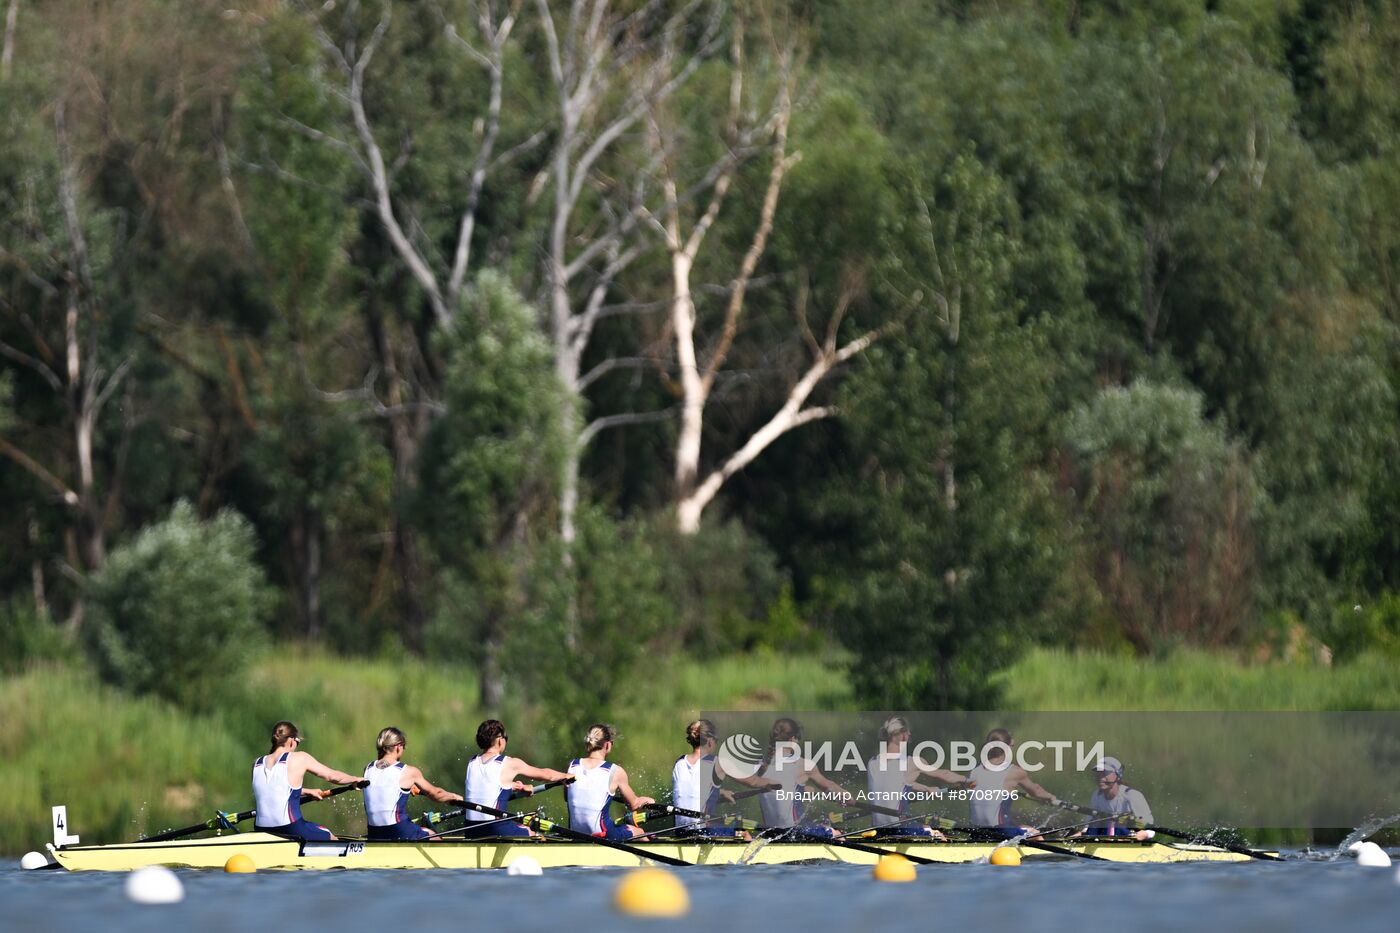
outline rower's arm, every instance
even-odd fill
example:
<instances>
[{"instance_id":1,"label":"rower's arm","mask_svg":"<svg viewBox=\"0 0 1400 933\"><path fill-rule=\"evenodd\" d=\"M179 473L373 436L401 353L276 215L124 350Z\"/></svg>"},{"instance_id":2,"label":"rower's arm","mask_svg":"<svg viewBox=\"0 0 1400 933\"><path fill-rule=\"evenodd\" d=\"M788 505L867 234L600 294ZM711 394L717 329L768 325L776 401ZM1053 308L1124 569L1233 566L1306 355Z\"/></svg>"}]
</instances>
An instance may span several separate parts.
<instances>
[{"instance_id":1,"label":"rower's arm","mask_svg":"<svg viewBox=\"0 0 1400 933\"><path fill-rule=\"evenodd\" d=\"M1014 783L1012 787L1018 787L1023 790L1031 797L1045 803L1058 803L1059 799L1033 780L1022 770L1020 775Z\"/></svg>"},{"instance_id":2,"label":"rower's arm","mask_svg":"<svg viewBox=\"0 0 1400 933\"><path fill-rule=\"evenodd\" d=\"M465 799L460 795L452 793L434 785L426 779L419 768L411 766L406 768L404 777L410 781L410 787L415 787L424 794L439 803L461 804L465 803Z\"/></svg>"},{"instance_id":3,"label":"rower's arm","mask_svg":"<svg viewBox=\"0 0 1400 933\"><path fill-rule=\"evenodd\" d=\"M969 784L973 783L970 777L947 769L936 769L919 767L920 778L930 778L948 784Z\"/></svg>"},{"instance_id":4,"label":"rower's arm","mask_svg":"<svg viewBox=\"0 0 1400 933\"><path fill-rule=\"evenodd\" d=\"M566 780L570 777L567 773L551 769L534 767L520 759L507 759L507 770L513 770L512 778L520 776L548 782Z\"/></svg>"},{"instance_id":5,"label":"rower's arm","mask_svg":"<svg viewBox=\"0 0 1400 933\"><path fill-rule=\"evenodd\" d=\"M331 783L343 785L364 783L363 777L349 774L329 767L321 763L307 752L294 752L288 759L288 781L293 785L301 783L306 773L310 773ZM319 797L319 793L314 788L302 791L306 796Z\"/></svg>"},{"instance_id":6,"label":"rower's arm","mask_svg":"<svg viewBox=\"0 0 1400 933\"><path fill-rule=\"evenodd\" d=\"M630 810L636 810L656 802L653 798L638 795L631 789L626 771L620 766L614 765L613 769L614 775L612 781L613 791L618 794Z\"/></svg>"},{"instance_id":7,"label":"rower's arm","mask_svg":"<svg viewBox=\"0 0 1400 933\"><path fill-rule=\"evenodd\" d=\"M831 792L849 797L852 795L843 787L824 775L820 770L813 766L807 770L807 778L821 787Z\"/></svg>"}]
</instances>

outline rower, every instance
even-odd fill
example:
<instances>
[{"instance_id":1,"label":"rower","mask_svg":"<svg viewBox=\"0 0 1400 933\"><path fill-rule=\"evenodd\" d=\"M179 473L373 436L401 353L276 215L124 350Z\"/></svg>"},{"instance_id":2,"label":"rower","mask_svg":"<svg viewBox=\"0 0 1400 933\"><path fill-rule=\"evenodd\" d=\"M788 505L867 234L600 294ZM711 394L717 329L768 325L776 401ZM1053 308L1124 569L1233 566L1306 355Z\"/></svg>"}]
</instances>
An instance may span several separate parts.
<instances>
[{"instance_id":1,"label":"rower","mask_svg":"<svg viewBox=\"0 0 1400 933\"><path fill-rule=\"evenodd\" d=\"M751 787L766 788L769 783L756 776L745 777L727 776L716 758L717 743L715 726L710 720L698 719L691 722L686 728L686 740L692 750L675 761L672 774L672 803L676 808L701 812L711 817L720 798L734 804L735 800L733 793L721 788L726 776ZM713 836L729 837L748 834L733 828L706 823L697 817L675 814L676 827L691 827L687 832Z\"/></svg>"},{"instance_id":2,"label":"rower","mask_svg":"<svg viewBox=\"0 0 1400 933\"><path fill-rule=\"evenodd\" d=\"M576 779L565 788L570 824L573 830L612 840L627 840L643 832L637 825L615 824L608 810L614 799L620 797L630 810L635 811L655 802L653 798L638 795L631 789L626 771L619 765L606 759L619 735L611 725L597 724L588 727L585 738L585 757L573 759L567 772Z\"/></svg>"},{"instance_id":3,"label":"rower","mask_svg":"<svg viewBox=\"0 0 1400 933\"><path fill-rule=\"evenodd\" d=\"M1011 810L1012 803L1018 794L1023 793L1042 802L1058 805L1059 799L1030 778L1025 769L1014 763L1011 753L1015 746L1015 740L1007 729L998 728L987 733L979 763L970 774L969 783L974 783L978 789L970 794L970 826L997 830L1008 836L1015 836L1034 831L1033 827L1019 825L1012 819Z\"/></svg>"},{"instance_id":4,"label":"rower","mask_svg":"<svg viewBox=\"0 0 1400 933\"><path fill-rule=\"evenodd\" d=\"M816 765L791 746L801 744L802 732L800 724L791 718L779 718L771 728L767 751L760 765L758 777L774 789L758 796L764 828L795 829L803 835L833 837L837 834L830 825L804 820L803 798L809 781L835 795L843 806L853 799L849 792L824 775Z\"/></svg>"},{"instance_id":5,"label":"rower","mask_svg":"<svg viewBox=\"0 0 1400 933\"><path fill-rule=\"evenodd\" d=\"M505 754L508 736L504 726L499 720L487 719L479 725L475 739L481 753L468 761L465 778L466 801L499 810L505 810L513 791L531 792L531 786L519 781L520 777L549 781L568 780L568 774L551 769L534 767L523 760ZM527 837L536 834L518 822L498 819L489 814L469 810L464 813L468 826L467 836ZM473 823L487 823L491 825L478 828L469 827Z\"/></svg>"},{"instance_id":6,"label":"rower","mask_svg":"<svg viewBox=\"0 0 1400 933\"><path fill-rule=\"evenodd\" d=\"M279 721L273 728L269 753L257 759L252 766L252 788L256 811L255 826L256 830L308 841L328 841L336 838L326 827L306 821L301 815L301 798L321 800L329 795L329 791L302 787L304 778L308 772L329 782L342 785L359 784L362 779L323 765L308 753L298 750L304 740L298 728L290 721Z\"/></svg>"},{"instance_id":7,"label":"rower","mask_svg":"<svg viewBox=\"0 0 1400 933\"><path fill-rule=\"evenodd\" d=\"M1154 817L1143 793L1123 783L1123 765L1117 758L1107 757L1100 760L1098 769L1094 772L1097 786L1089 804L1090 809L1117 815L1130 815L1145 823L1151 823ZM1134 830L1111 819L1094 823L1084 830L1084 835L1097 836L1133 835L1139 842L1153 838L1153 833L1143 829Z\"/></svg>"},{"instance_id":8,"label":"rower","mask_svg":"<svg viewBox=\"0 0 1400 933\"><path fill-rule=\"evenodd\" d=\"M406 744L405 734L396 727L385 727L379 734L376 741L377 759L366 766L364 775L367 785L363 791L369 840L417 840L430 838L436 841L437 837L408 818L407 803L410 796L420 792L440 803L464 803L462 798L434 785L425 778L419 768L402 762L402 757Z\"/></svg>"},{"instance_id":9,"label":"rower","mask_svg":"<svg viewBox=\"0 0 1400 933\"><path fill-rule=\"evenodd\" d=\"M943 834L920 822L907 820L910 798L917 789L919 781L928 778L947 784L969 787L975 785L971 778L950 770L930 768L916 756L909 756L908 749L911 733L906 720L899 716L892 716L883 723L878 734L882 745L881 752L867 761L868 789L872 801L889 809L895 801L900 815L872 812L872 823L878 836L923 836L944 840Z\"/></svg>"}]
</instances>

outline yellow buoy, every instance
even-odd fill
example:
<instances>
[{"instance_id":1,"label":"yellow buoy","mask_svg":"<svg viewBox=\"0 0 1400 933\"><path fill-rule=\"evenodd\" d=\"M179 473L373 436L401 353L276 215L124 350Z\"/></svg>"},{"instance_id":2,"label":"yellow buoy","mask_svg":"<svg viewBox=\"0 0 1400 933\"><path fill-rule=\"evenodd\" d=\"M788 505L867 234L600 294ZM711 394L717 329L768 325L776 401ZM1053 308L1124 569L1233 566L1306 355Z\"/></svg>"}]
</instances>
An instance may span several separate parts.
<instances>
[{"instance_id":1,"label":"yellow buoy","mask_svg":"<svg viewBox=\"0 0 1400 933\"><path fill-rule=\"evenodd\" d=\"M1018 849L1008 846L1000 846L991 853L989 860L990 864L996 865L1015 866L1021 864L1022 858Z\"/></svg>"},{"instance_id":2,"label":"yellow buoy","mask_svg":"<svg viewBox=\"0 0 1400 933\"><path fill-rule=\"evenodd\" d=\"M881 857L875 866L873 874L875 880L885 882L913 882L916 878L916 869L914 864L902 855L892 854Z\"/></svg>"},{"instance_id":3,"label":"yellow buoy","mask_svg":"<svg viewBox=\"0 0 1400 933\"><path fill-rule=\"evenodd\" d=\"M256 867L253 861L248 855L239 853L232 856L227 860L224 866L225 873L252 873L256 871Z\"/></svg>"},{"instance_id":4,"label":"yellow buoy","mask_svg":"<svg viewBox=\"0 0 1400 933\"><path fill-rule=\"evenodd\" d=\"M642 868L628 872L617 887L614 896L614 905L620 911L634 916L672 918L685 915L689 908L689 896L683 882L673 873L657 868Z\"/></svg>"}]
</instances>

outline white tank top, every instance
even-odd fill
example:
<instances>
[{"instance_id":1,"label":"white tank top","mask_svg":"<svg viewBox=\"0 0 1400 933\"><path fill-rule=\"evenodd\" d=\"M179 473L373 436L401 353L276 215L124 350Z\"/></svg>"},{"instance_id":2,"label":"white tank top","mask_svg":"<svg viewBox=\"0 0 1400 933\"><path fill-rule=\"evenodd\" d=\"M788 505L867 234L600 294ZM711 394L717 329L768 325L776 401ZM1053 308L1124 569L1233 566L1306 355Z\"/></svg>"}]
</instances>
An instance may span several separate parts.
<instances>
[{"instance_id":1,"label":"white tank top","mask_svg":"<svg viewBox=\"0 0 1400 933\"><path fill-rule=\"evenodd\" d=\"M868 790L871 796L869 802L876 806L897 810L902 814L908 814L908 796L917 774L912 761L908 756L890 757L880 754L867 761ZM900 817L882 813L871 813L872 824L877 827L887 826L901 822Z\"/></svg>"},{"instance_id":2,"label":"white tank top","mask_svg":"<svg viewBox=\"0 0 1400 933\"><path fill-rule=\"evenodd\" d=\"M500 810L504 810L509 800L509 787L502 787L500 776L506 756L502 754L483 760L481 756L475 756L469 760L466 771L464 796L467 801ZM497 817L471 810L466 810L466 820L479 822L497 819Z\"/></svg>"},{"instance_id":3,"label":"white tank top","mask_svg":"<svg viewBox=\"0 0 1400 933\"><path fill-rule=\"evenodd\" d=\"M1011 771L1011 764L1007 762L1005 767L995 770L979 763L969 775L969 781L976 783L976 787L968 791L970 804L969 824L973 826L982 827L1012 826L1010 793L1006 790L1005 783Z\"/></svg>"},{"instance_id":4,"label":"white tank top","mask_svg":"<svg viewBox=\"0 0 1400 933\"><path fill-rule=\"evenodd\" d=\"M368 826L391 826L407 819L407 802L412 793L400 786L405 765L401 762L380 769L374 761L365 767L363 776L371 783L362 790Z\"/></svg>"},{"instance_id":5,"label":"white tank top","mask_svg":"<svg viewBox=\"0 0 1400 933\"><path fill-rule=\"evenodd\" d=\"M803 806L796 796L806 785L797 783L805 767L800 755L794 754L789 757L776 757L771 760L766 760L760 776L770 783L781 785L781 790L769 791L758 795L763 826L775 828L787 828L795 826L801 820Z\"/></svg>"},{"instance_id":6,"label":"white tank top","mask_svg":"<svg viewBox=\"0 0 1400 933\"><path fill-rule=\"evenodd\" d=\"M707 754L692 764L685 755L677 759L672 771L672 802L675 807L710 814L719 790L714 781L715 756ZM685 826L701 822L698 818L676 814L675 825Z\"/></svg>"},{"instance_id":7,"label":"white tank top","mask_svg":"<svg viewBox=\"0 0 1400 933\"><path fill-rule=\"evenodd\" d=\"M255 827L276 828L288 825L301 819L300 800L302 788L292 788L289 783L287 762L290 753L284 751L270 769L264 767L267 756L260 757L254 763L252 773L252 786L255 808Z\"/></svg>"},{"instance_id":8,"label":"white tank top","mask_svg":"<svg viewBox=\"0 0 1400 933\"><path fill-rule=\"evenodd\" d=\"M582 759L574 759L567 770L568 774L575 776L575 781L565 787L571 829L596 835L607 832L613 824L609 810L613 797L610 787L613 763L604 761L601 765L585 766Z\"/></svg>"}]
</instances>

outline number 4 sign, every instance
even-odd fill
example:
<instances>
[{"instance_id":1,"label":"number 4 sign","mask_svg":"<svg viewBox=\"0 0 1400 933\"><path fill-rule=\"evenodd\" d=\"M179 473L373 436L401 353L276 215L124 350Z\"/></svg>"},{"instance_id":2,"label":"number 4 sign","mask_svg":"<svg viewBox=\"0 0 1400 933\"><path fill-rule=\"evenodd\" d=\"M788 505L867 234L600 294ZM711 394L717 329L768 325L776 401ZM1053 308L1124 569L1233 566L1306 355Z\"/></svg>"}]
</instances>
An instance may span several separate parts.
<instances>
[{"instance_id":1,"label":"number 4 sign","mask_svg":"<svg viewBox=\"0 0 1400 933\"><path fill-rule=\"evenodd\" d=\"M79 836L69 836L67 832L68 822L66 811L66 806L54 806L52 810L53 824L53 838L55 847L62 847L66 845L75 845L79 843Z\"/></svg>"}]
</instances>

